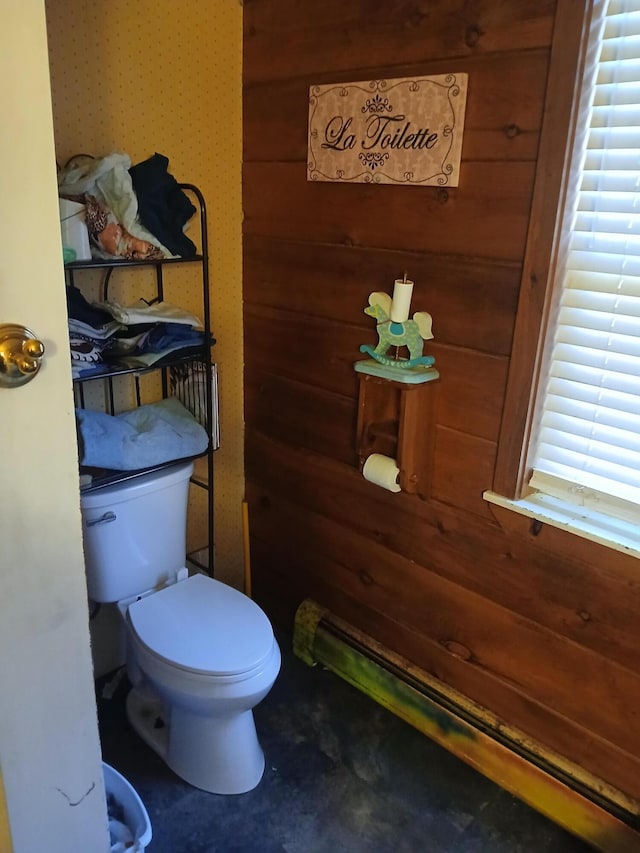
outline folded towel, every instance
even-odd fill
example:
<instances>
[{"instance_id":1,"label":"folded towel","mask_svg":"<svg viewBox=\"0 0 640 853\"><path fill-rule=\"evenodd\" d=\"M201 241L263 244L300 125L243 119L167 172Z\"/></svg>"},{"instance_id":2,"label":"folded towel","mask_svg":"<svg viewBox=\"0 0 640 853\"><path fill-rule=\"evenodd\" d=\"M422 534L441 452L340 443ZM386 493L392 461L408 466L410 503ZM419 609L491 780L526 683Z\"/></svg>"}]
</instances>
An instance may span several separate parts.
<instances>
[{"instance_id":1,"label":"folded towel","mask_svg":"<svg viewBox=\"0 0 640 853\"><path fill-rule=\"evenodd\" d=\"M171 397L154 404L143 405L136 409L115 416L83 409L75 409L79 435L80 461L83 466L122 470L136 470L203 453L208 448L208 437L205 430L176 398Z\"/></svg>"},{"instance_id":2,"label":"folded towel","mask_svg":"<svg viewBox=\"0 0 640 853\"><path fill-rule=\"evenodd\" d=\"M140 323L159 322L169 322L186 324L197 329L202 329L203 325L199 318L178 306L163 301L150 304L142 299L135 304L128 306L124 306L112 300L94 303L94 307L105 311L121 324L132 325Z\"/></svg>"}]
</instances>

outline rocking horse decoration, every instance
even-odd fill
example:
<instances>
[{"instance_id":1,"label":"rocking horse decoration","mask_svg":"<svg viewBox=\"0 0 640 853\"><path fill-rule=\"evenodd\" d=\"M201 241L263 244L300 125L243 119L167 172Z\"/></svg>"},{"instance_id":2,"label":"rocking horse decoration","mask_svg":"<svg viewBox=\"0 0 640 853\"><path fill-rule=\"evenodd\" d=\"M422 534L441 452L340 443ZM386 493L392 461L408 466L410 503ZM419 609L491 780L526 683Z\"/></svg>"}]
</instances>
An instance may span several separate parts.
<instances>
[{"instance_id":1,"label":"rocking horse decoration","mask_svg":"<svg viewBox=\"0 0 640 853\"><path fill-rule=\"evenodd\" d=\"M403 300L401 285L412 285L405 277L404 281L397 281L394 291L394 300L385 292L372 292L369 297L369 306L364 309L364 313L375 318L379 341L375 348L368 345L360 345L360 351L367 354L382 365L393 368L404 369L431 367L435 361L434 356L422 356L423 341L433 339L431 315L426 312L416 312L412 319L408 319L408 303L406 295ZM398 347L408 347L409 358L398 358L397 351ZM387 353L392 346L396 348L396 357L388 357ZM405 304L398 309L398 304L401 300ZM393 319L402 316L406 319Z\"/></svg>"}]
</instances>

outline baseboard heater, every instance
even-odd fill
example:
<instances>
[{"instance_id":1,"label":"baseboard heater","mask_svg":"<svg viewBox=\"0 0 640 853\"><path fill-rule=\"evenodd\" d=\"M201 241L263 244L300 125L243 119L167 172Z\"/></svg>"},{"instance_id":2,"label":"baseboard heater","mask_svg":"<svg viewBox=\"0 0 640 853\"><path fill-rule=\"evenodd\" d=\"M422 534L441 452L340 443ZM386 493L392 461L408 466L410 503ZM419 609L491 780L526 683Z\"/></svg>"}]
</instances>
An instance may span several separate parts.
<instances>
[{"instance_id":1,"label":"baseboard heater","mask_svg":"<svg viewBox=\"0 0 640 853\"><path fill-rule=\"evenodd\" d=\"M493 715L312 601L305 599L296 612L293 641L294 653L309 665L320 664L342 678L503 788L573 834L605 853L626 853L630 850L640 850L640 809L639 804L516 730L507 727Z\"/></svg>"}]
</instances>

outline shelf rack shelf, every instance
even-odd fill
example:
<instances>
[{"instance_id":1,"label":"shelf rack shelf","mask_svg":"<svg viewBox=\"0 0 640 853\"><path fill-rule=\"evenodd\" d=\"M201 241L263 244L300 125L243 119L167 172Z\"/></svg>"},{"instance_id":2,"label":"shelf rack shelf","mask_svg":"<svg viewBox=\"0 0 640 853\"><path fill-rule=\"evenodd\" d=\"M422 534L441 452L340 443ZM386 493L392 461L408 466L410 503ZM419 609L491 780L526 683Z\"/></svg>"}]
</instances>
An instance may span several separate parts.
<instances>
[{"instance_id":1,"label":"shelf rack shelf","mask_svg":"<svg viewBox=\"0 0 640 853\"><path fill-rule=\"evenodd\" d=\"M203 345L201 350L166 358L150 366L132 366L115 361L85 375L74 378L76 404L81 408L85 408L85 385L101 381L105 387L105 410L114 415L114 381L133 380L135 405L141 406L140 377L158 372L161 379L161 397L167 398L180 369L191 368L191 373L199 371L204 375L204 382L199 382L188 401L183 402L205 429L209 438L209 446L204 454L172 460L162 464L136 470L115 470L80 468L81 492L93 491L174 465L193 460L196 467L192 481L194 486L206 490L207 516L207 542L205 548L198 548L198 555L207 553L205 564L198 558L194 562L210 575L214 575L213 464L213 453L217 446L213 436L217 434L217 395L214 388L216 372L211 360L211 329L206 206L202 192L193 184L181 183L179 188L195 198L199 212L200 234L200 252L194 256L151 260L113 259L96 259L88 261L76 261L65 264L66 280L73 287L84 273L97 270L106 270L101 289L101 301L108 301L112 274L118 270L152 268L155 273L156 301L163 301L165 297L164 269L172 266L197 264L201 269L203 325Z\"/></svg>"}]
</instances>

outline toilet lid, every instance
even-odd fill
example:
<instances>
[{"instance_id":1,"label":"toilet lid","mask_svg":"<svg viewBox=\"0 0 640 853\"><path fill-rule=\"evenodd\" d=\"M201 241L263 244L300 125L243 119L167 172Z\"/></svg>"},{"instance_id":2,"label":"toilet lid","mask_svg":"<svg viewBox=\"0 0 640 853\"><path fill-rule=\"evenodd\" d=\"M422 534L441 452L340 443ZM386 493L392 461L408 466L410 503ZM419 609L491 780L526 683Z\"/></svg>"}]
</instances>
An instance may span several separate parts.
<instances>
[{"instance_id":1,"label":"toilet lid","mask_svg":"<svg viewBox=\"0 0 640 853\"><path fill-rule=\"evenodd\" d=\"M262 610L248 597L230 587L204 575L195 575L131 604L127 610L131 624L140 640L154 653L174 665L194 672L223 676L236 675L255 669L270 655L274 640L271 624Z\"/></svg>"}]
</instances>

